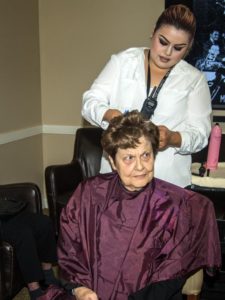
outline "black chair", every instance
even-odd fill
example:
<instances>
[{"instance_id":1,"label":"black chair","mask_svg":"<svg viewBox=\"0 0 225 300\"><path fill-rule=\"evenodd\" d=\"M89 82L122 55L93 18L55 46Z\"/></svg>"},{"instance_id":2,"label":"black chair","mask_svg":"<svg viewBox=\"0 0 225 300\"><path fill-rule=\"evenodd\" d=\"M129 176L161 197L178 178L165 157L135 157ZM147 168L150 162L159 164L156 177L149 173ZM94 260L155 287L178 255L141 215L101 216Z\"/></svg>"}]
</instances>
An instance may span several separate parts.
<instances>
[{"instance_id":1,"label":"black chair","mask_svg":"<svg viewBox=\"0 0 225 300\"><path fill-rule=\"evenodd\" d=\"M0 240L0 300L9 300L13 298L25 285L20 272L16 259L14 250L12 246L8 243L3 240ZM12 184L0 185L0 199L7 198L13 199L20 200L27 202L26 210L33 213L42 213L42 205L41 194L39 188L36 184L30 183L16 183Z\"/></svg>"},{"instance_id":2,"label":"black chair","mask_svg":"<svg viewBox=\"0 0 225 300\"><path fill-rule=\"evenodd\" d=\"M73 160L68 164L48 166L45 171L45 179L47 198L49 210L49 214L53 222L56 234L58 234L59 224L59 218L61 210L65 206L76 187L84 179L93 176L99 173L102 154L102 150L100 142L102 133L102 129L98 128L81 128L77 130L74 146Z\"/></svg>"}]
</instances>

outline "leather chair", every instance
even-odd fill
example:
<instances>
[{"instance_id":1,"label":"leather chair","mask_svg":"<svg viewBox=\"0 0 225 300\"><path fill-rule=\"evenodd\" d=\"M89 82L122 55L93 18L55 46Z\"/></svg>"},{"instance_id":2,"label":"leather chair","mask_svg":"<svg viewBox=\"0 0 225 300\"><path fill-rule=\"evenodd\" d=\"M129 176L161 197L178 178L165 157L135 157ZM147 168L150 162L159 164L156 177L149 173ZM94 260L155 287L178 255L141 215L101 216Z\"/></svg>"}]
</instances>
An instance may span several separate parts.
<instances>
[{"instance_id":1,"label":"leather chair","mask_svg":"<svg viewBox=\"0 0 225 300\"><path fill-rule=\"evenodd\" d=\"M77 130L75 140L73 157L72 161L68 164L48 166L45 171L45 178L47 197L50 216L54 222L56 235L58 234L59 226L59 219L61 210L65 206L76 187L83 179L94 176L100 172L100 163L102 155L102 149L100 143L102 133L102 129L98 128L81 128ZM187 295L187 300L198 300L201 290L203 282L203 271L200 270L189 278L183 288L183 294Z\"/></svg>"},{"instance_id":2,"label":"leather chair","mask_svg":"<svg viewBox=\"0 0 225 300\"><path fill-rule=\"evenodd\" d=\"M9 300L13 298L25 285L16 260L15 256L15 252L12 246L4 240L0 240L0 300ZM30 183L16 183L14 184L0 185L0 200L4 198L8 198L22 200L27 202L26 210L33 213L42 213L42 207L41 194L39 188L36 184Z\"/></svg>"},{"instance_id":3,"label":"leather chair","mask_svg":"<svg viewBox=\"0 0 225 300\"><path fill-rule=\"evenodd\" d=\"M93 176L99 173L102 150L100 143L102 133L102 129L98 128L81 128L77 130L74 146L74 151L72 161L67 164L48 166L45 171L45 179L47 198L49 210L49 214L53 221L56 234L58 234L59 224L59 218L61 210L65 206L76 187L84 179Z\"/></svg>"}]
</instances>

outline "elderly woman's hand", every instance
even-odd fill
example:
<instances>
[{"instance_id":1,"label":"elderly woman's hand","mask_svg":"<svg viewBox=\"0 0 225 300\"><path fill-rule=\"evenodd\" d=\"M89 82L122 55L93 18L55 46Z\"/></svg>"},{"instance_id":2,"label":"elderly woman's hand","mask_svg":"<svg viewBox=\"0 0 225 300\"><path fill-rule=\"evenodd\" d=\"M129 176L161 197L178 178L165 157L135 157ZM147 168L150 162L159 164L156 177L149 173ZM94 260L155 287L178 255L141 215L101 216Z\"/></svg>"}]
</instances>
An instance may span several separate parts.
<instances>
[{"instance_id":1,"label":"elderly woman's hand","mask_svg":"<svg viewBox=\"0 0 225 300\"><path fill-rule=\"evenodd\" d=\"M158 126L159 132L159 150L163 150L167 148L168 147L180 147L181 145L181 136L179 132L172 131L167 128L166 126L160 125Z\"/></svg>"},{"instance_id":2,"label":"elderly woman's hand","mask_svg":"<svg viewBox=\"0 0 225 300\"><path fill-rule=\"evenodd\" d=\"M84 287L77 287L79 288L75 288L74 291L75 298L78 300L98 300L98 297L96 293L92 290L88 288Z\"/></svg>"}]
</instances>

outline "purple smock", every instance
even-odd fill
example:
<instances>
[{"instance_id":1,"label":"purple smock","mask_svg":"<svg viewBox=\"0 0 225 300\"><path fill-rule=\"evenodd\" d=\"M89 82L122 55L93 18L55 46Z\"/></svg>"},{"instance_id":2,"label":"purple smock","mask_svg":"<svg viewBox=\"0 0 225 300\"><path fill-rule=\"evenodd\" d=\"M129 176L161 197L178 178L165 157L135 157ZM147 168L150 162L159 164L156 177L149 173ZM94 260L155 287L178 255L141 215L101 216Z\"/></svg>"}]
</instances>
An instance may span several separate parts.
<instances>
[{"instance_id":1,"label":"purple smock","mask_svg":"<svg viewBox=\"0 0 225 300\"><path fill-rule=\"evenodd\" d=\"M221 264L221 252L218 232L214 209L212 202L204 196L155 178L142 190L135 192L127 191L123 186L117 173L102 174L86 180L79 185L61 214L60 233L58 245L58 253L61 276L68 281L81 284L95 291L101 300L127 300L128 295L135 292L152 283L186 276L201 268L219 268ZM75 299L59 289L51 287L40 300L55 299Z\"/></svg>"}]
</instances>

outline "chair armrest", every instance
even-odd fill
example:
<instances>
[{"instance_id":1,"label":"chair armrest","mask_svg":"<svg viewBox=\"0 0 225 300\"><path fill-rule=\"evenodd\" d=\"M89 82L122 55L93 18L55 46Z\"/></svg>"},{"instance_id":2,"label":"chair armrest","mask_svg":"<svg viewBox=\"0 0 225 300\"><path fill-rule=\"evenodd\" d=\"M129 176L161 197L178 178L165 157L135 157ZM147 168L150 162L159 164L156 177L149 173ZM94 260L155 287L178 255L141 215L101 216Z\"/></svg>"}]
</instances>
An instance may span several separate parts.
<instances>
[{"instance_id":1,"label":"chair armrest","mask_svg":"<svg viewBox=\"0 0 225 300\"><path fill-rule=\"evenodd\" d=\"M59 206L58 204L64 196L68 202L69 197L83 179L82 169L78 161L73 162L68 164L57 165L53 165L49 166L45 169L45 176L46 192L49 210L49 214L53 221L56 234L58 233L59 214L59 210L58 206L62 207L61 202Z\"/></svg>"}]
</instances>

